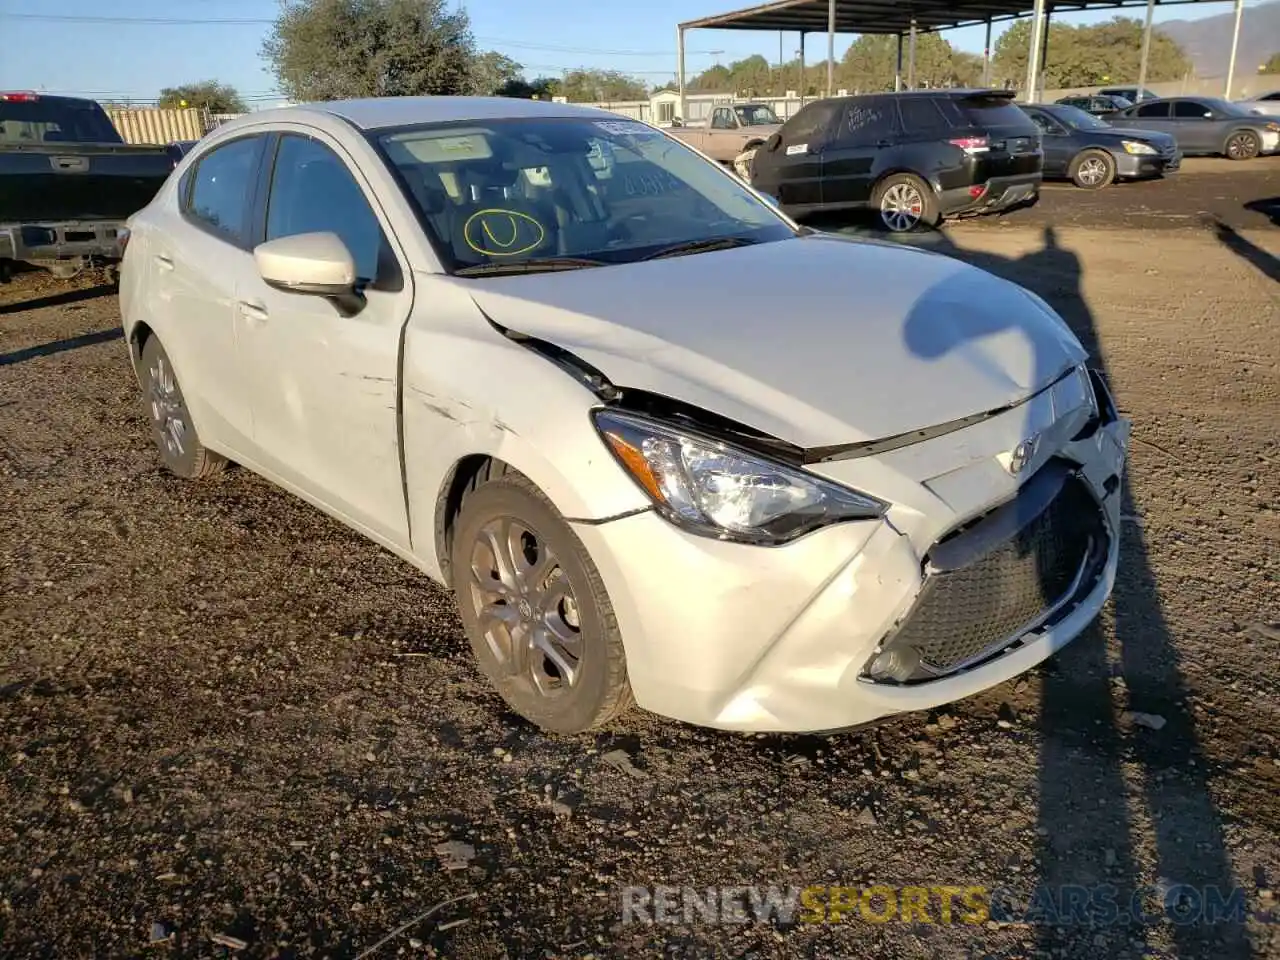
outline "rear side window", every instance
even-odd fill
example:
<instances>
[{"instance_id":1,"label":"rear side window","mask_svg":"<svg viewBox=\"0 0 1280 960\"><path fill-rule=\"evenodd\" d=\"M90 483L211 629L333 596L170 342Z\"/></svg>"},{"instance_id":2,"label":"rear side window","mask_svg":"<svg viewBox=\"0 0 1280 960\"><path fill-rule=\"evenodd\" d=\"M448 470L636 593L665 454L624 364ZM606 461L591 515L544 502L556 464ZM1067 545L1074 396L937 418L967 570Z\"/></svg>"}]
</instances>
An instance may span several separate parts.
<instances>
[{"instance_id":1,"label":"rear side window","mask_svg":"<svg viewBox=\"0 0 1280 960\"><path fill-rule=\"evenodd\" d=\"M211 232L237 245L244 246L248 241L249 201L258 169L258 160L263 140L260 135L235 140L215 148L199 159L196 168L189 174L190 180L183 204L183 212L190 219Z\"/></svg>"},{"instance_id":2,"label":"rear side window","mask_svg":"<svg viewBox=\"0 0 1280 960\"><path fill-rule=\"evenodd\" d=\"M893 101L886 98L868 98L849 101L842 118L840 140L841 144L862 145L872 145L893 135L896 128L896 120Z\"/></svg>"},{"instance_id":3,"label":"rear side window","mask_svg":"<svg viewBox=\"0 0 1280 960\"><path fill-rule=\"evenodd\" d=\"M785 124L781 132L785 145L798 145L808 143L817 144L825 138L825 134L830 125L833 115L838 106L830 101L810 103L803 108Z\"/></svg>"},{"instance_id":4,"label":"rear side window","mask_svg":"<svg viewBox=\"0 0 1280 960\"><path fill-rule=\"evenodd\" d=\"M939 108L934 98L908 97L899 99L898 106L904 134L909 137L936 135L949 129L949 123Z\"/></svg>"},{"instance_id":5,"label":"rear side window","mask_svg":"<svg viewBox=\"0 0 1280 960\"><path fill-rule=\"evenodd\" d=\"M954 105L964 119L965 124L981 128L1022 128L1033 133L1036 128L1027 115L1007 97L975 96L954 101Z\"/></svg>"}]
</instances>

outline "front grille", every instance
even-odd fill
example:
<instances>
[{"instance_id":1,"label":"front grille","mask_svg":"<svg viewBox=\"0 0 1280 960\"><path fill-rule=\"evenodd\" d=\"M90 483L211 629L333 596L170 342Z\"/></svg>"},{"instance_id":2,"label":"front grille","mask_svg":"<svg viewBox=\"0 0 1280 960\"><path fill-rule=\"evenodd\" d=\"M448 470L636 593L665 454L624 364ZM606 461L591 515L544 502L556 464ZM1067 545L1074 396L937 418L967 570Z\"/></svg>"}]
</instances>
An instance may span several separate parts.
<instances>
[{"instance_id":1,"label":"front grille","mask_svg":"<svg viewBox=\"0 0 1280 960\"><path fill-rule=\"evenodd\" d=\"M986 547L992 531L983 527L1009 521L1019 511L1018 500L1003 509L1003 519L993 515L940 542L934 551L954 554L964 538L980 545L979 556L964 565L930 572L911 612L882 646L882 650L910 648L921 665L911 680L930 679L995 654L1060 606L1084 571L1080 591L1087 590L1106 555L1106 536L1099 504L1080 479L1068 475L1054 498L1030 521L1016 521L1018 530Z\"/></svg>"}]
</instances>

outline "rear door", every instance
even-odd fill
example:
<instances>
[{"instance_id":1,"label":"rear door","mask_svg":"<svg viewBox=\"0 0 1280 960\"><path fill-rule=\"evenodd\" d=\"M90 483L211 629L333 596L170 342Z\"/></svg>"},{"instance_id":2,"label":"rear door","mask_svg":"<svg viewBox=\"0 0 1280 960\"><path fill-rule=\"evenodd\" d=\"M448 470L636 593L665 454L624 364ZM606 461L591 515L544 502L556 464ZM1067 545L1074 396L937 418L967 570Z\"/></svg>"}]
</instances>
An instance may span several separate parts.
<instances>
[{"instance_id":1,"label":"rear door","mask_svg":"<svg viewBox=\"0 0 1280 960\"><path fill-rule=\"evenodd\" d=\"M1012 97L985 93L978 93L939 101L939 105L948 113L955 129L951 136L962 138L967 135L987 138L986 151L976 152L976 183L982 183L998 177L1018 177L1041 173L1043 164L1040 130L1025 112L1013 102Z\"/></svg>"},{"instance_id":2,"label":"rear door","mask_svg":"<svg viewBox=\"0 0 1280 960\"><path fill-rule=\"evenodd\" d=\"M767 145L758 152L754 161L753 185L776 198L783 206L791 208L815 207L822 203L822 153L837 114L842 108L843 100L822 100L808 104L786 122L778 133L776 142L771 138Z\"/></svg>"},{"instance_id":3,"label":"rear door","mask_svg":"<svg viewBox=\"0 0 1280 960\"><path fill-rule=\"evenodd\" d=\"M846 101L828 142L822 149L822 200L825 207L841 207L861 205L869 201L879 167L877 160L884 152L898 145L901 134L897 110L893 99L888 97L859 97Z\"/></svg>"}]
</instances>

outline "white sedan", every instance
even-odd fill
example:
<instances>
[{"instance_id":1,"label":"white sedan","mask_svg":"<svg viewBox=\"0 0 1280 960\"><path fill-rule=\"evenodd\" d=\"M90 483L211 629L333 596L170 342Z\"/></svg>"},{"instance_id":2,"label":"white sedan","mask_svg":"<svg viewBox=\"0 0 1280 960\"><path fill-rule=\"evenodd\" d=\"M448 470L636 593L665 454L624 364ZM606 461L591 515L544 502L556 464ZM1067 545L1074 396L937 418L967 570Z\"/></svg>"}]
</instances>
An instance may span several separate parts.
<instances>
[{"instance_id":1,"label":"white sedan","mask_svg":"<svg viewBox=\"0 0 1280 960\"><path fill-rule=\"evenodd\" d=\"M1109 596L1117 567L1120 489L1128 432L1080 344L1049 305L1020 287L941 255L799 229L731 173L653 127L593 109L509 99L404 98L323 104L251 114L205 137L131 226L120 285L124 328L162 459L176 475L204 479L234 461L310 502L452 589L479 666L514 710L550 731L576 732L606 723L632 704L691 723L747 731L829 731L962 698L1029 669L1082 632Z\"/></svg>"}]
</instances>

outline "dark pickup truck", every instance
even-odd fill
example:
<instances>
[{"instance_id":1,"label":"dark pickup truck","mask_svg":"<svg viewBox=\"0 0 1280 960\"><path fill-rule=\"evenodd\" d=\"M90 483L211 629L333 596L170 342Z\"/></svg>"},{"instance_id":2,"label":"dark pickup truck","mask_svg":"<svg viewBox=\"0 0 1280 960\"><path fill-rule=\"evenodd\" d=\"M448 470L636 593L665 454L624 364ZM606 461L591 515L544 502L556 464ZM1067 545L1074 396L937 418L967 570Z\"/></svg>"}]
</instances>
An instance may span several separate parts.
<instances>
[{"instance_id":1,"label":"dark pickup truck","mask_svg":"<svg viewBox=\"0 0 1280 960\"><path fill-rule=\"evenodd\" d=\"M29 93L0 93L0 280L15 260L45 267L59 277L71 277L89 264L100 263L113 270L121 255L125 220L149 202L175 166L174 156L163 146L126 145L101 106L94 101Z\"/></svg>"}]
</instances>

